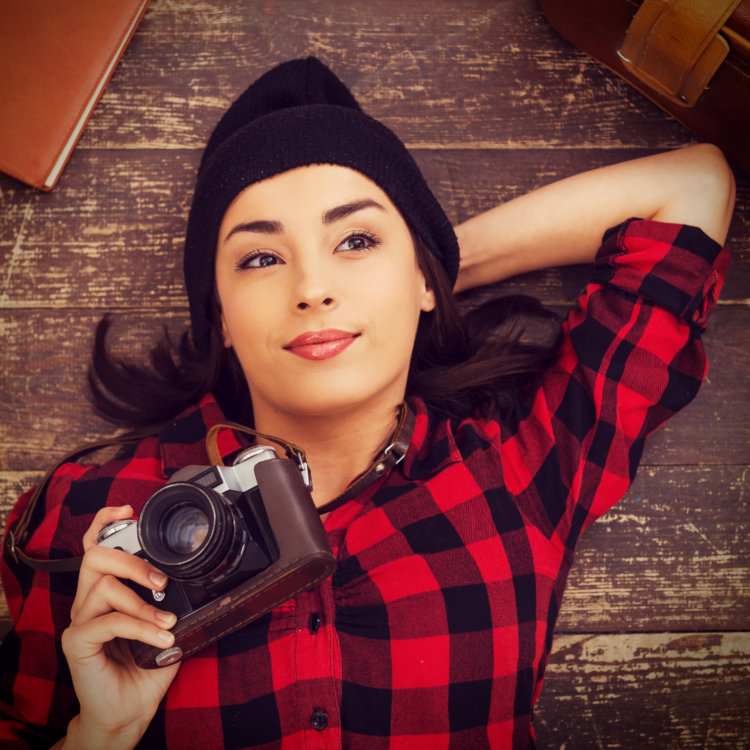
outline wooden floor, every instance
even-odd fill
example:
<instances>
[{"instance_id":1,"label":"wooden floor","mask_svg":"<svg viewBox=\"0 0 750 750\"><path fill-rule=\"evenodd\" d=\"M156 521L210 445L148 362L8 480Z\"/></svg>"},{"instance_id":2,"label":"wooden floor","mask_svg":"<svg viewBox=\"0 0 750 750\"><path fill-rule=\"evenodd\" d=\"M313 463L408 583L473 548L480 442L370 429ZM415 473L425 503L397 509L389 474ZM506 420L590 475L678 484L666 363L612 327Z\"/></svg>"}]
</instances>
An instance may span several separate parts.
<instances>
[{"instance_id":1,"label":"wooden floor","mask_svg":"<svg viewBox=\"0 0 750 750\"><path fill-rule=\"evenodd\" d=\"M181 273L181 254L190 196L201 151L218 117L249 83L277 62L313 53L347 82L365 111L388 124L409 146L450 218L456 223L510 198L576 172L694 142L698 139L623 82L561 38L547 23L535 0L256 0L154 0L53 193L43 194L0 175L0 326L4 366L0 403L0 507L3 521L18 494L39 478L46 467L77 443L111 433L109 426L91 419L82 385L95 323L106 310L117 314L114 335L121 353L141 356L162 323L179 331L189 318ZM737 171L737 209L727 245L733 257L729 277L704 339L712 369L696 401L649 441L636 480L624 500L590 530L582 542L559 621L553 655L534 720L541 749L636 748L750 748L750 490L750 177ZM587 278L585 267L528 274L505 283L502 290L532 293L564 313ZM6 632L9 618L3 602L0 619Z\"/></svg>"}]
</instances>

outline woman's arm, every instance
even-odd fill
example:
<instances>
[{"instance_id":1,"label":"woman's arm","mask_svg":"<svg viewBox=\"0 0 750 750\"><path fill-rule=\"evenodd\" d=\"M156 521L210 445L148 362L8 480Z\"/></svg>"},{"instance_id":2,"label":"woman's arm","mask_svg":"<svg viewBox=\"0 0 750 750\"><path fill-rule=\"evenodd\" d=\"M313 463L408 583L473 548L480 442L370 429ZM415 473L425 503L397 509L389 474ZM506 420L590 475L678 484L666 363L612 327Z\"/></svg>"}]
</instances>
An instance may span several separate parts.
<instances>
[{"instance_id":1,"label":"woman's arm","mask_svg":"<svg viewBox=\"0 0 750 750\"><path fill-rule=\"evenodd\" d=\"M107 523L132 517L133 508L108 506L99 510L83 539L84 554L74 599L70 602L68 584L59 582L50 588L49 574L36 572L13 563L9 552L4 548L3 582L12 594L13 638L3 642L0 694L0 747L35 747L62 730L67 722L67 735L53 746L53 750L133 749L143 737L180 664L152 670L137 668L125 639L138 640L162 649L172 645L175 637L169 632L177 619L144 601L122 581L127 578L151 590L162 590L167 578L143 558L96 544L98 533ZM70 486L64 479L97 472L98 468L64 464L56 473L46 499L48 508L53 508L35 530L27 546L39 550L40 539L51 539L50 526L56 527L54 542L69 554L78 550L70 538L70 524L58 520L69 516L69 507L65 507ZM32 492L28 492L12 512L9 524L16 522ZM63 674L59 645L67 661L75 694Z\"/></svg>"},{"instance_id":2,"label":"woman's arm","mask_svg":"<svg viewBox=\"0 0 750 750\"><path fill-rule=\"evenodd\" d=\"M461 253L461 265L455 291L459 292L537 269L593 261L605 231L631 217L697 226L718 243L724 244L734 206L735 188L733 175L721 151L710 144L700 144L590 171L551 184L480 214L456 227Z\"/></svg>"}]
</instances>

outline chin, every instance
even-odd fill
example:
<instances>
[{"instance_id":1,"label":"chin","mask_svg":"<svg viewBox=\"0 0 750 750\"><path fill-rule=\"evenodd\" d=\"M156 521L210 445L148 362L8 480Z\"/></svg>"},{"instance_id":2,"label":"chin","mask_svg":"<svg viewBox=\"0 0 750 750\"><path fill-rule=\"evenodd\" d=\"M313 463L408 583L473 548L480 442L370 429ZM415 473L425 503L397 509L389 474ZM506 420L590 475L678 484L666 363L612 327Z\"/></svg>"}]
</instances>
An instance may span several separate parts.
<instances>
[{"instance_id":1,"label":"chin","mask_svg":"<svg viewBox=\"0 0 750 750\"><path fill-rule=\"evenodd\" d=\"M340 392L340 390L306 389L304 393L300 394L296 397L287 395L281 402L277 401L274 406L287 412L306 417L324 417L348 410L364 404L370 400L369 394Z\"/></svg>"},{"instance_id":2,"label":"chin","mask_svg":"<svg viewBox=\"0 0 750 750\"><path fill-rule=\"evenodd\" d=\"M290 384L286 387L278 383L273 393L265 392L262 397L270 406L276 410L305 417L324 417L356 408L383 397L394 388L394 380L379 382L357 376L351 376L344 378L309 378L303 383ZM403 386L399 392L403 399Z\"/></svg>"}]
</instances>

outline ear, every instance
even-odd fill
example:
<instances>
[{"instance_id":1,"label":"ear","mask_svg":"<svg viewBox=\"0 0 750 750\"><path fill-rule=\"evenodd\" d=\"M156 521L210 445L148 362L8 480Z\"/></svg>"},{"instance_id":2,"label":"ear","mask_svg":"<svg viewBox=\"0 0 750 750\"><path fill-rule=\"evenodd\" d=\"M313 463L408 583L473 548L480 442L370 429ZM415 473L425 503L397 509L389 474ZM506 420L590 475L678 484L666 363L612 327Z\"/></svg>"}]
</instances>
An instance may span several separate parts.
<instances>
[{"instance_id":1,"label":"ear","mask_svg":"<svg viewBox=\"0 0 750 750\"><path fill-rule=\"evenodd\" d=\"M421 310L426 312L431 311L435 308L436 304L434 292L431 290L425 290L422 299Z\"/></svg>"},{"instance_id":2,"label":"ear","mask_svg":"<svg viewBox=\"0 0 750 750\"><path fill-rule=\"evenodd\" d=\"M420 270L421 286L421 299L420 310L427 312L432 311L436 305L435 295L432 289L427 288L426 281Z\"/></svg>"},{"instance_id":3,"label":"ear","mask_svg":"<svg viewBox=\"0 0 750 750\"><path fill-rule=\"evenodd\" d=\"M222 334L224 346L227 348L231 348L233 346L232 342L226 323L223 312L222 311L221 316Z\"/></svg>"}]
</instances>

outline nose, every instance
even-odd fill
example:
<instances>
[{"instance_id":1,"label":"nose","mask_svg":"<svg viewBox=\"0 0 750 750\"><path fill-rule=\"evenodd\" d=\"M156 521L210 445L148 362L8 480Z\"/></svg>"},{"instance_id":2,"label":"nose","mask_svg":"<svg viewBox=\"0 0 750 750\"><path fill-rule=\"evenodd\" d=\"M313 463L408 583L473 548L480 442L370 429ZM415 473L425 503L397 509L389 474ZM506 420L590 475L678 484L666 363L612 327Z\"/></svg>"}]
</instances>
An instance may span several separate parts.
<instances>
[{"instance_id":1,"label":"nose","mask_svg":"<svg viewBox=\"0 0 750 750\"><path fill-rule=\"evenodd\" d=\"M333 282L326 270L319 265L306 263L299 265L297 283L294 291L293 302L297 310L317 309L322 308L334 308L338 296L333 291Z\"/></svg>"},{"instance_id":2,"label":"nose","mask_svg":"<svg viewBox=\"0 0 750 750\"><path fill-rule=\"evenodd\" d=\"M300 310L304 310L308 308L308 307L312 307L316 306L315 303L310 303L302 301L297 304L297 308ZM331 306L333 303L333 299L329 297L322 300L320 304L322 306Z\"/></svg>"}]
</instances>

